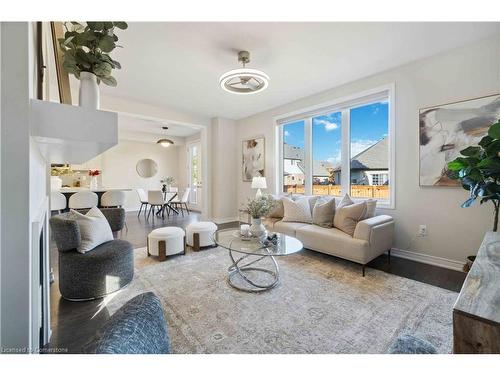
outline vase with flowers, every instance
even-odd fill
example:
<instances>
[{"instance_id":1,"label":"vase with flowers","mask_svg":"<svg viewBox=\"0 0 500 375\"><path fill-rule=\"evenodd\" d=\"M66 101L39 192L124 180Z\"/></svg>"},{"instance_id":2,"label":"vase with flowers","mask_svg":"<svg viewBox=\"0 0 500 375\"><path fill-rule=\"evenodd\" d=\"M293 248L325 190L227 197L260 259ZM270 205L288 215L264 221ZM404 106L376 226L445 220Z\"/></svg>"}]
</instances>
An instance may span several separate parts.
<instances>
[{"instance_id":1,"label":"vase with flowers","mask_svg":"<svg viewBox=\"0 0 500 375\"><path fill-rule=\"evenodd\" d=\"M175 181L174 177L170 176L169 176L161 179L160 182L162 185L162 192L165 193L169 191L171 186L171 185L175 183Z\"/></svg>"},{"instance_id":2,"label":"vase with flowers","mask_svg":"<svg viewBox=\"0 0 500 375\"><path fill-rule=\"evenodd\" d=\"M98 187L98 182L97 178L100 174L100 171L98 170L89 170L89 172L88 173L91 179L90 182L90 186L89 186L91 190L96 190Z\"/></svg>"},{"instance_id":3,"label":"vase with flowers","mask_svg":"<svg viewBox=\"0 0 500 375\"><path fill-rule=\"evenodd\" d=\"M262 217L266 216L274 207L275 201L272 196L266 195L258 197L251 199L249 199L247 203L246 210L252 218L252 222L250 228L250 233L255 237L261 237L266 234L266 230L262 222Z\"/></svg>"}]
</instances>

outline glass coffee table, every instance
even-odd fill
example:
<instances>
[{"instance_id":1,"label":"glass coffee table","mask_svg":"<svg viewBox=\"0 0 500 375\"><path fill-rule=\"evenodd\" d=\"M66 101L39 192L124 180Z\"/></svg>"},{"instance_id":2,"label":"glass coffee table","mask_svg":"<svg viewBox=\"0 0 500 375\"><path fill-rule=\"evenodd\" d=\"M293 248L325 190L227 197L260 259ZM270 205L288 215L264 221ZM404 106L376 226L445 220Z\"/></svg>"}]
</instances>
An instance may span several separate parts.
<instances>
[{"instance_id":1,"label":"glass coffee table","mask_svg":"<svg viewBox=\"0 0 500 375\"><path fill-rule=\"evenodd\" d=\"M303 249L303 244L296 238L282 234L276 232L277 238L274 245L273 243L265 245L259 238L252 238L249 239L241 237L239 228L217 230L214 235L214 240L216 244L228 250L232 263L228 270L228 283L233 287L240 290L248 292L261 292L274 288L279 282L279 268L275 257L288 255L296 253ZM271 267L264 267L263 263L267 260Z\"/></svg>"}]
</instances>

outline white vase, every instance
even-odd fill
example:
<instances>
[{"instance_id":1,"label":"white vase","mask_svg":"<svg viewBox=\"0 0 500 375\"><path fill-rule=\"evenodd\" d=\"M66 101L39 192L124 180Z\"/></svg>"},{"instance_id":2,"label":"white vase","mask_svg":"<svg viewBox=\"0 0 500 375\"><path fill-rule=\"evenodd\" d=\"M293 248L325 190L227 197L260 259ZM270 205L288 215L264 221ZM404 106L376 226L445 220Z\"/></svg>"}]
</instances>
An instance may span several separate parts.
<instances>
[{"instance_id":1,"label":"white vase","mask_svg":"<svg viewBox=\"0 0 500 375\"><path fill-rule=\"evenodd\" d=\"M252 222L250 228L250 233L255 237L259 237L263 236L266 232L266 229L262 223L262 219L260 218L252 218Z\"/></svg>"},{"instance_id":2,"label":"white vase","mask_svg":"<svg viewBox=\"0 0 500 375\"><path fill-rule=\"evenodd\" d=\"M96 190L98 187L98 183L97 176L91 176L90 186L89 186L91 190Z\"/></svg>"},{"instance_id":3,"label":"white vase","mask_svg":"<svg viewBox=\"0 0 500 375\"><path fill-rule=\"evenodd\" d=\"M100 96L99 87L97 83L97 76L92 73L88 72L81 72L80 75L79 101L79 106L97 110L100 106Z\"/></svg>"}]
</instances>

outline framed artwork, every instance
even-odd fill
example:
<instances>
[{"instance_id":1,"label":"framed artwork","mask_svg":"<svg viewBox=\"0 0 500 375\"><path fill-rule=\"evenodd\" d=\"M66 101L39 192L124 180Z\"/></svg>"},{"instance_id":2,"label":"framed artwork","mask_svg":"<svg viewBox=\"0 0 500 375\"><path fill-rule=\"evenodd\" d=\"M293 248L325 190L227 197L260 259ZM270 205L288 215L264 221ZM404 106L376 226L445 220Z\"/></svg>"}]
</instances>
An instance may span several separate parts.
<instances>
[{"instance_id":1,"label":"framed artwork","mask_svg":"<svg viewBox=\"0 0 500 375\"><path fill-rule=\"evenodd\" d=\"M265 140L263 136L259 138L255 138L244 140L242 142L242 175L243 181L252 181L253 177L265 177Z\"/></svg>"},{"instance_id":2,"label":"framed artwork","mask_svg":"<svg viewBox=\"0 0 500 375\"><path fill-rule=\"evenodd\" d=\"M64 27L62 22L55 22L51 21L50 24L52 40L52 47L54 52L55 66L56 70L57 82L59 93L60 102L64 104L72 104L69 76L69 75L63 68L64 56L63 51L59 48L59 44L58 39L64 37Z\"/></svg>"},{"instance_id":3,"label":"framed artwork","mask_svg":"<svg viewBox=\"0 0 500 375\"><path fill-rule=\"evenodd\" d=\"M420 186L460 186L459 181L453 180L448 177L447 164L460 155L460 151L469 146L476 146L482 137L486 135L490 126L500 118L500 93L482 97L425 108L419 111L419 178Z\"/></svg>"}]
</instances>

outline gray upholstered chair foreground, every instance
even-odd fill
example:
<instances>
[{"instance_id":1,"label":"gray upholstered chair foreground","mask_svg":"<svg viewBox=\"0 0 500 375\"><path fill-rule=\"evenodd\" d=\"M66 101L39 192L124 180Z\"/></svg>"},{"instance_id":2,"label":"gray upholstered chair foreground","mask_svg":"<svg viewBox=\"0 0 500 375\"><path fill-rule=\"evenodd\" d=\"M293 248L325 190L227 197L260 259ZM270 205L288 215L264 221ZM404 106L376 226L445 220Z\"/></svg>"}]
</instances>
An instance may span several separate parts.
<instances>
[{"instance_id":1,"label":"gray upholstered chair foreground","mask_svg":"<svg viewBox=\"0 0 500 375\"><path fill-rule=\"evenodd\" d=\"M437 354L436 348L432 344L425 340L409 334L403 334L396 339L393 343L389 349L388 354Z\"/></svg>"},{"instance_id":2,"label":"gray upholstered chair foreground","mask_svg":"<svg viewBox=\"0 0 500 375\"><path fill-rule=\"evenodd\" d=\"M115 313L104 325L93 340L84 348L84 353L95 354L165 354L170 353L170 342L166 323L161 303L158 297L153 292L147 292L139 295L130 300Z\"/></svg>"},{"instance_id":3,"label":"gray upholstered chair foreground","mask_svg":"<svg viewBox=\"0 0 500 375\"><path fill-rule=\"evenodd\" d=\"M68 212L51 218L50 223L52 235L59 251L59 288L62 296L66 299L74 301L79 301L99 298L123 288L132 281L134 272L133 255L133 247L129 242L117 239L101 244L88 253L83 254L76 251L81 241L80 231L78 223L70 218ZM102 208L102 212L108 221L113 232L119 231L124 227L125 211L121 208Z\"/></svg>"}]
</instances>

